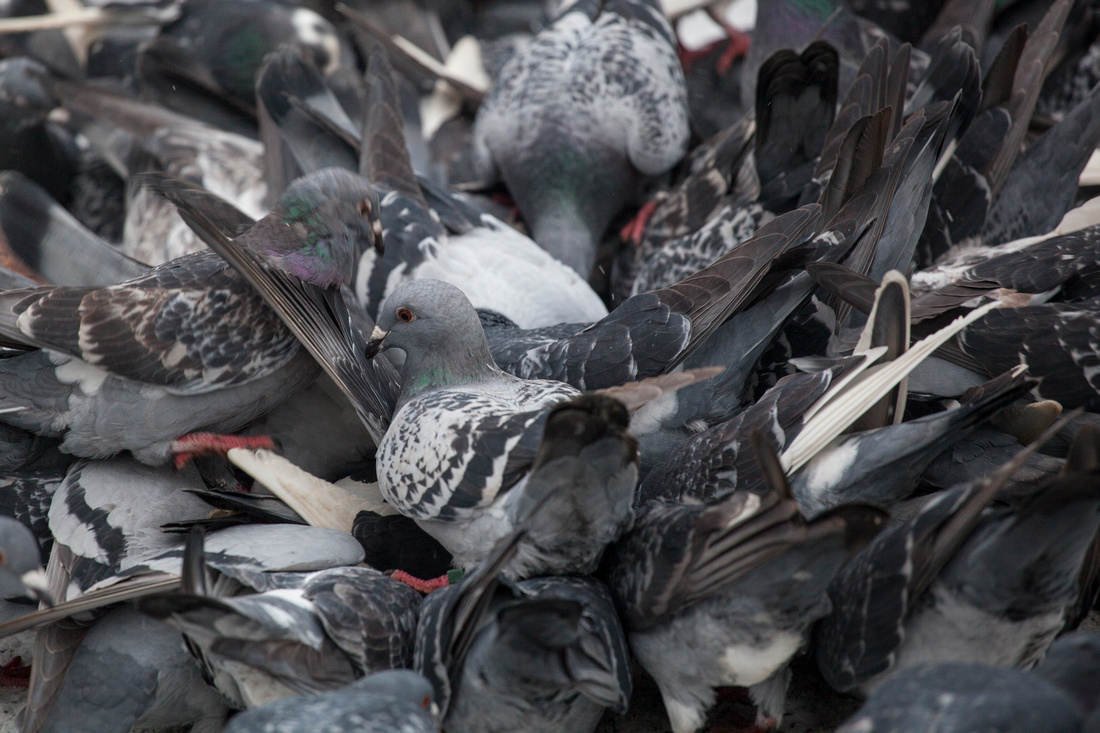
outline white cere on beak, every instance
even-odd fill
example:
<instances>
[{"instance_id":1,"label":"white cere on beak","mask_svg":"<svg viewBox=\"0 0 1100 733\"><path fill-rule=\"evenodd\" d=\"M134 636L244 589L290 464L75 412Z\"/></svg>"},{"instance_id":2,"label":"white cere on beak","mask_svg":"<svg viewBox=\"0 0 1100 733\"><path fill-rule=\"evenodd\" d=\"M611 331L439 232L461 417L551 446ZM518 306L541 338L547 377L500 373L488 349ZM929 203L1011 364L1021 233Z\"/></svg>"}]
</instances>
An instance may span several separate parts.
<instances>
[{"instance_id":1,"label":"white cere on beak","mask_svg":"<svg viewBox=\"0 0 1100 733\"><path fill-rule=\"evenodd\" d=\"M313 11L305 8L298 8L293 11L291 20L300 41L304 44L321 48L326 52L328 59L323 71L327 75L338 69L340 61L340 45L334 28L326 19Z\"/></svg>"}]
</instances>

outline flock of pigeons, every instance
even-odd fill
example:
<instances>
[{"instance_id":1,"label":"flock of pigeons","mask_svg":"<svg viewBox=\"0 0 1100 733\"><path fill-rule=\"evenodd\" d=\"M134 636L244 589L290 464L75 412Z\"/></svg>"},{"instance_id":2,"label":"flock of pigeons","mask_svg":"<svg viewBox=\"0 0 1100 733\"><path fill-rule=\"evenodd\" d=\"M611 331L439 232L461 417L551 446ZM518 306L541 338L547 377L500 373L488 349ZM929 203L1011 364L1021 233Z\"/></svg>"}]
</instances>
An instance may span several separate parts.
<instances>
[{"instance_id":1,"label":"flock of pigeons","mask_svg":"<svg viewBox=\"0 0 1100 733\"><path fill-rule=\"evenodd\" d=\"M300 7L271 0L202 0L104 5L26 0L0 9L0 469L0 637L35 629L33 661L0 667L0 683L28 687L21 731L122 731L188 726L194 731L576 731L615 730L645 675L656 684L673 732L779 728L794 666L863 705L840 731L1100 731L1100 634L1078 630L1100 597L1100 199L1090 199L1100 181L1100 10L1085 0L760 0L752 38L737 31L699 51L679 46L672 22L685 8L650 0L431 2L376 0ZM715 713L727 687L747 688L755 720Z\"/></svg>"}]
</instances>

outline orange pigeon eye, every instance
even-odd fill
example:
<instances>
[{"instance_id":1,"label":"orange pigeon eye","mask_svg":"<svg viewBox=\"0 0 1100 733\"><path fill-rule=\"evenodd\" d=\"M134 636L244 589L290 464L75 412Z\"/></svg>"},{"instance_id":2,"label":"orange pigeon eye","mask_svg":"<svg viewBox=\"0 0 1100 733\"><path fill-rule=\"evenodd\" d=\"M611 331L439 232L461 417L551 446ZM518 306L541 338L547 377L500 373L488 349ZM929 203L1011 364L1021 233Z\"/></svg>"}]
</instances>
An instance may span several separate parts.
<instances>
[{"instance_id":1,"label":"orange pigeon eye","mask_svg":"<svg viewBox=\"0 0 1100 733\"><path fill-rule=\"evenodd\" d=\"M396 315L399 320L403 322L410 322L415 319L415 316L411 310L405 307L401 307L396 310Z\"/></svg>"}]
</instances>

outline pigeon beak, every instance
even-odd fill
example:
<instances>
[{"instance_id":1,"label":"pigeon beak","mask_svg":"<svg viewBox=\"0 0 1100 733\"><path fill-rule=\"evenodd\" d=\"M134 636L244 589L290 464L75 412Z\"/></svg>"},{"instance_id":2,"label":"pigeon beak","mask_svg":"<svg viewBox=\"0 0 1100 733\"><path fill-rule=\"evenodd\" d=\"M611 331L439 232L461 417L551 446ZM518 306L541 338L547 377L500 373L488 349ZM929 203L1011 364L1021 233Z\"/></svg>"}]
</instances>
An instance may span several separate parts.
<instances>
[{"instance_id":1,"label":"pigeon beak","mask_svg":"<svg viewBox=\"0 0 1100 733\"><path fill-rule=\"evenodd\" d=\"M379 256L383 255L385 251L385 248L383 236L383 228L380 220L375 219L371 224L371 226L373 237L373 242L374 248Z\"/></svg>"},{"instance_id":2,"label":"pigeon beak","mask_svg":"<svg viewBox=\"0 0 1100 733\"><path fill-rule=\"evenodd\" d=\"M54 601L48 591L48 586L46 574L44 570L40 568L28 572L22 575L20 579L24 586L30 593L31 597L42 602L47 606L51 607L55 605Z\"/></svg>"},{"instance_id":3,"label":"pigeon beak","mask_svg":"<svg viewBox=\"0 0 1100 733\"><path fill-rule=\"evenodd\" d=\"M376 325L372 331L370 339L367 344L365 351L366 358L371 359L378 354L381 349L383 343L389 332L382 329Z\"/></svg>"}]
</instances>

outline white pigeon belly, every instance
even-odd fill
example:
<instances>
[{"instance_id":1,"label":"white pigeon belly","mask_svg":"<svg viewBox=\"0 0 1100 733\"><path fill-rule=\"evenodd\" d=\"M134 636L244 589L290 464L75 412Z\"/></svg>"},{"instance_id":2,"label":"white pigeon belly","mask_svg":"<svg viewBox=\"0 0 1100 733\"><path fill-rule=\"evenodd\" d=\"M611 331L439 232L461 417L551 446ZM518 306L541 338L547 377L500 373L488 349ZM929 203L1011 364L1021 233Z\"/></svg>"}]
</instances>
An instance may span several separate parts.
<instances>
[{"instance_id":1,"label":"white pigeon belly","mask_svg":"<svg viewBox=\"0 0 1100 733\"><path fill-rule=\"evenodd\" d=\"M719 662L726 676L722 683L728 685L751 686L760 683L767 679L796 653L803 641L800 633L780 632L770 637L765 645L745 644L735 644L724 647Z\"/></svg>"}]
</instances>

